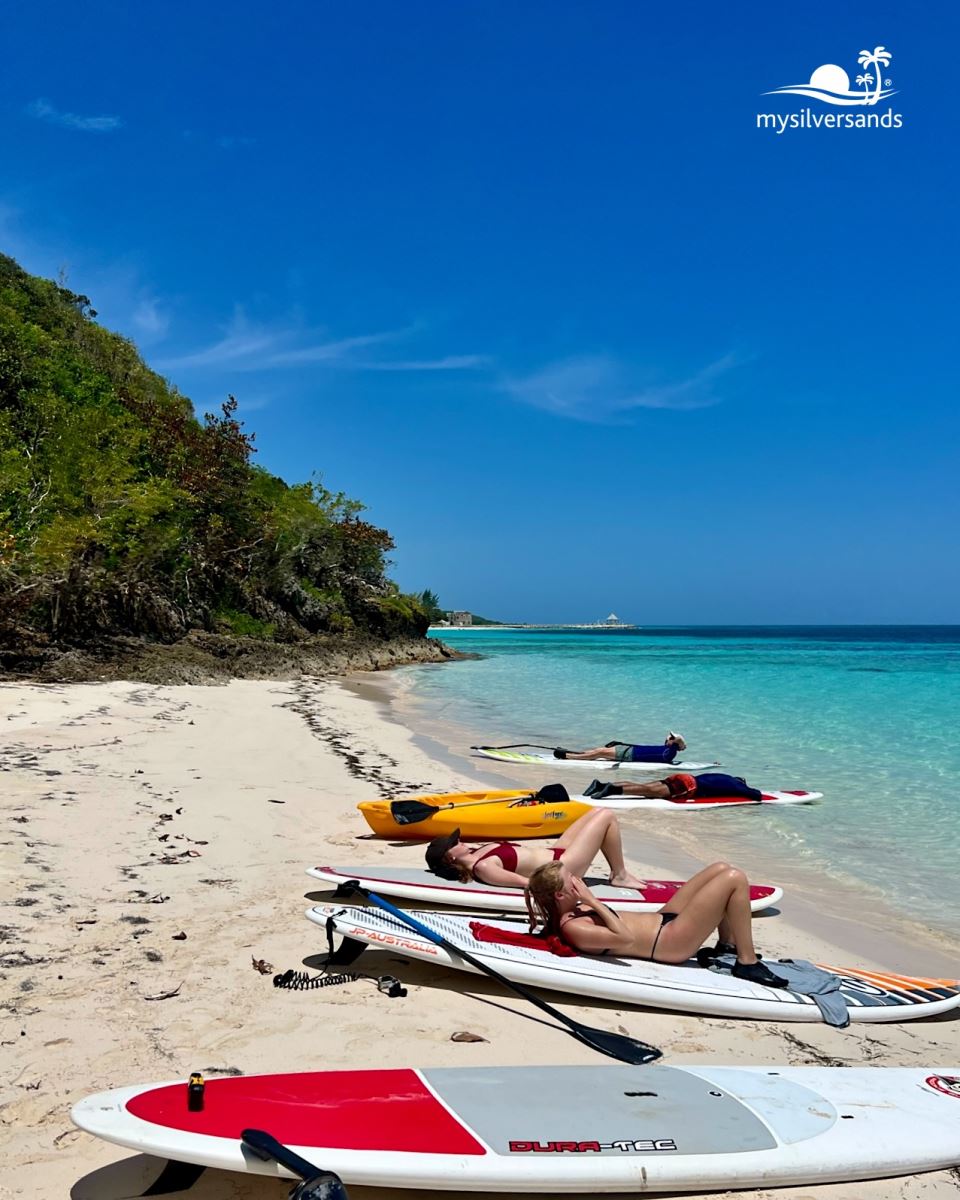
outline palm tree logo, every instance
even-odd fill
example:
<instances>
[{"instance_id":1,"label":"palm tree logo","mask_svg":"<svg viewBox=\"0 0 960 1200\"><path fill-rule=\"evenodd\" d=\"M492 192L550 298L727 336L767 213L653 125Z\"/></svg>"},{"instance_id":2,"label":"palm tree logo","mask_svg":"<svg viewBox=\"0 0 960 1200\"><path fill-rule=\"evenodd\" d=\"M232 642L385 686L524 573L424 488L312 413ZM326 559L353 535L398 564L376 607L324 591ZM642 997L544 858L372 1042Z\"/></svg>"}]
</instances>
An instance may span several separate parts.
<instances>
[{"instance_id":1,"label":"palm tree logo","mask_svg":"<svg viewBox=\"0 0 960 1200\"><path fill-rule=\"evenodd\" d=\"M892 56L883 46L876 46L873 51L861 50L858 57L858 65L864 67L877 66L876 79L876 90L872 98L867 100L867 104L875 104L880 97L882 85L882 72L890 63Z\"/></svg>"},{"instance_id":2,"label":"palm tree logo","mask_svg":"<svg viewBox=\"0 0 960 1200\"><path fill-rule=\"evenodd\" d=\"M883 80L883 74L892 59L892 54L882 46L877 46L872 50L861 50L858 56L858 64L866 70L855 79L860 90L853 90L847 71L835 64L823 64L812 72L809 82L777 88L763 94L795 94L838 106L872 106L896 93L891 86L891 80ZM875 67L875 74L865 69Z\"/></svg>"}]
</instances>

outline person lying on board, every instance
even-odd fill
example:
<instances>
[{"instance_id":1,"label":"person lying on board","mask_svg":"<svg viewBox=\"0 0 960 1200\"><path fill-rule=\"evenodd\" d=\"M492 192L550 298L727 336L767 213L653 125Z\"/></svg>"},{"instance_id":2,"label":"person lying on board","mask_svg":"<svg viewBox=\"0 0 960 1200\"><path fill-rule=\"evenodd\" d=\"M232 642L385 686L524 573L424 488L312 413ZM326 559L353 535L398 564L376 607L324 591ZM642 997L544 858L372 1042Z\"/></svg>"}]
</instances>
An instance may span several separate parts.
<instances>
[{"instance_id":1,"label":"person lying on board","mask_svg":"<svg viewBox=\"0 0 960 1200\"><path fill-rule=\"evenodd\" d=\"M578 952L595 955L612 955L668 964L682 964L695 954L701 966L707 967L714 958L727 954L736 954L733 976L771 987L786 987L788 982L759 961L753 944L749 881L743 871L724 862L716 862L686 881L658 913L616 914L596 898L580 876L563 860L539 866L532 874L525 892L531 932L542 926L547 935L556 935ZM718 941L713 948L700 948L715 929Z\"/></svg>"},{"instance_id":2,"label":"person lying on board","mask_svg":"<svg viewBox=\"0 0 960 1200\"><path fill-rule=\"evenodd\" d=\"M573 751L558 747L553 750L554 758L573 761L596 761L600 760L624 762L665 763L672 763L676 757L677 753L685 750L687 745L682 736L670 730L662 745L642 745L613 741L604 746L581 751Z\"/></svg>"},{"instance_id":3,"label":"person lying on board","mask_svg":"<svg viewBox=\"0 0 960 1200\"><path fill-rule=\"evenodd\" d=\"M604 857L610 869L609 883L618 887L643 888L647 883L627 871L624 862L620 826L613 810L596 808L574 821L552 849L506 841L488 842L475 846L461 843L459 829L448 835L434 838L426 848L426 861L430 870L442 878L466 883L474 880L495 886L525 888L532 872L542 865L562 860L575 874L583 876L598 853Z\"/></svg>"},{"instance_id":4,"label":"person lying on board","mask_svg":"<svg viewBox=\"0 0 960 1200\"><path fill-rule=\"evenodd\" d=\"M613 784L594 779L583 791L584 796L594 800L623 795L665 799L680 803L690 802L699 798L704 799L735 796L757 802L762 801L763 793L749 786L743 778L719 773L706 773L698 776L682 773L669 776L661 780L643 783L628 782Z\"/></svg>"}]
</instances>

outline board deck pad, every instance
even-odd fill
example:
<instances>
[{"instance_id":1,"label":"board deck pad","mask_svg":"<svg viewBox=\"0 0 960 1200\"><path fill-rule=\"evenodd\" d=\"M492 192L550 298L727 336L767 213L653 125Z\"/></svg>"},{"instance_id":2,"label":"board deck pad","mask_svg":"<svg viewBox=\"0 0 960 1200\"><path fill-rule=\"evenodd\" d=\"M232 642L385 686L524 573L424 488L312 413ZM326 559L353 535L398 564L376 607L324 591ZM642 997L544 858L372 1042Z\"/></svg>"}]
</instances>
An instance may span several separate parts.
<instances>
[{"instance_id":1,"label":"board deck pad","mask_svg":"<svg viewBox=\"0 0 960 1200\"><path fill-rule=\"evenodd\" d=\"M823 1020L813 997L785 988L772 988L699 967L694 959L678 966L627 958L555 955L546 947L490 942L473 931L501 930L512 937L526 933L526 922L485 916L481 922L473 916L433 911L415 911L411 916L515 982L618 1002L714 1015L808 1022ZM823 966L840 979L840 991L852 1022L890 1022L931 1016L960 1007L960 981L921 978L883 972ZM317 906L306 911L309 920L325 927L329 919L340 936L377 946L408 957L466 971L474 970L463 959L419 934L391 914L373 907ZM771 969L776 970L776 960L769 960Z\"/></svg>"},{"instance_id":2,"label":"board deck pad","mask_svg":"<svg viewBox=\"0 0 960 1200\"><path fill-rule=\"evenodd\" d=\"M127 1087L91 1096L74 1105L71 1117L80 1128L117 1145L178 1161L274 1176L287 1173L240 1146L242 1129L260 1127L301 1155L352 1184L503 1192L507 1193L695 1191L868 1179L952 1166L960 1160L960 1067L872 1068L602 1065L574 1066L344 1070L207 1080L202 1111L188 1110L186 1082Z\"/></svg>"},{"instance_id":3,"label":"board deck pad","mask_svg":"<svg viewBox=\"0 0 960 1200\"><path fill-rule=\"evenodd\" d=\"M497 887L474 880L464 883L444 880L426 869L385 866L372 866L343 869L327 866L316 866L307 869L307 874L328 885L338 885L355 880L366 888L387 896L449 906L504 911L525 911L524 893L521 889ZM601 878L588 877L586 881L600 900L617 911L657 911L672 898L682 881L649 880L642 890L612 886ZM751 885L751 910L760 911L778 903L782 899L783 889L773 885Z\"/></svg>"}]
</instances>

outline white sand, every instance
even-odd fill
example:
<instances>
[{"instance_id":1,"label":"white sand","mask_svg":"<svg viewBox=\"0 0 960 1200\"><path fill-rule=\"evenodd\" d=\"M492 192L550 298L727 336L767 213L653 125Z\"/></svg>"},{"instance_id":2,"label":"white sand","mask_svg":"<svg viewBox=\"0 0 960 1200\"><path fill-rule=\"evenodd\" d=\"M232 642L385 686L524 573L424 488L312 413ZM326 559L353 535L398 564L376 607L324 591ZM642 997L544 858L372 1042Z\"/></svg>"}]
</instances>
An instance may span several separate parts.
<instances>
[{"instance_id":1,"label":"white sand","mask_svg":"<svg viewBox=\"0 0 960 1200\"><path fill-rule=\"evenodd\" d=\"M0 1180L0 1195L110 1200L129 1194L122 1165L133 1156L72 1129L69 1105L89 1092L130 1083L186 1077L190 1070L291 1071L331 1067L599 1063L596 1055L487 982L368 951L358 969L397 974L410 990L406 999L390 999L365 982L308 992L277 992L250 960L263 958L278 970L315 964L324 949L319 931L302 917L313 886L302 870L313 862L369 863L381 857L412 866L422 860L419 846L396 848L368 837L354 804L390 792L468 788L478 781L468 766L437 760L365 695L333 683L235 682L226 687L160 687L135 684L0 687L0 769L2 773L3 913L0 919L0 1153L7 1168ZM960 1020L950 1019L840 1031L817 1025L778 1026L557 1001L558 1007L592 1025L624 1028L663 1047L668 1062L757 1063L954 1064L960 1061ZM783 916L758 923L758 938L766 950L847 963L859 929L849 910L836 945L823 936L827 919L812 933L795 926L788 893ZM954 1172L892 1181L777 1191L779 1197L929 1200L958 1194ZM187 1194L195 1200L275 1200L287 1193L280 1182L209 1171ZM881 940L873 939L870 965L918 971L920 965L878 956ZM413 1194L351 1187L354 1200ZM481 1034L485 1043L452 1043L449 1036L460 1029ZM670 863L634 862L640 873L665 874ZM707 861L692 842L684 848L683 862ZM945 973L917 947L929 974ZM738 1193L749 1200L774 1193Z\"/></svg>"}]
</instances>

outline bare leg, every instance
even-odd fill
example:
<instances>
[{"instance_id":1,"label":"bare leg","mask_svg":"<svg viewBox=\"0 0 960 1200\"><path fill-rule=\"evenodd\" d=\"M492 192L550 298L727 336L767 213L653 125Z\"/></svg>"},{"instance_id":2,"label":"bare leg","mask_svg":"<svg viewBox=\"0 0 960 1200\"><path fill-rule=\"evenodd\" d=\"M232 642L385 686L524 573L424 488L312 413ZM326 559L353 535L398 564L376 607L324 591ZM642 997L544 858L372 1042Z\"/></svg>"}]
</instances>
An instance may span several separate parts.
<instances>
[{"instance_id":1,"label":"bare leg","mask_svg":"<svg viewBox=\"0 0 960 1200\"><path fill-rule=\"evenodd\" d=\"M610 883L615 886L641 888L645 883L627 871L624 863L620 828L616 815L612 810L597 808L584 815L568 828L556 845L564 850L563 861L573 874L583 877L597 853L601 853L610 867Z\"/></svg>"},{"instance_id":2,"label":"bare leg","mask_svg":"<svg viewBox=\"0 0 960 1200\"><path fill-rule=\"evenodd\" d=\"M741 870L725 865L686 898L681 888L664 910L678 913L677 919L663 928L657 948L657 956L660 961L677 963L685 961L707 940L713 930L723 928L722 940L736 944L738 961L746 966L757 962L753 941L748 879Z\"/></svg>"},{"instance_id":3,"label":"bare leg","mask_svg":"<svg viewBox=\"0 0 960 1200\"><path fill-rule=\"evenodd\" d=\"M577 752L575 751L568 751L565 756L566 760L584 761L607 760L615 760L615 755L614 748L600 747L598 748Z\"/></svg>"},{"instance_id":4,"label":"bare leg","mask_svg":"<svg viewBox=\"0 0 960 1200\"><path fill-rule=\"evenodd\" d=\"M670 799L670 790L664 782L657 781L649 783L625 782L621 784L623 795L630 795L651 798Z\"/></svg>"}]
</instances>

